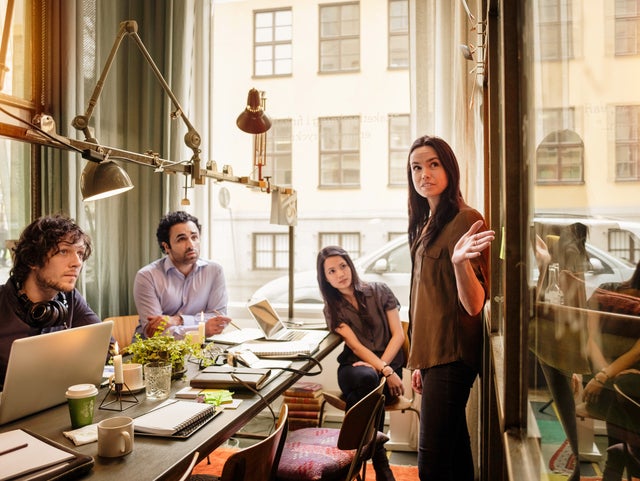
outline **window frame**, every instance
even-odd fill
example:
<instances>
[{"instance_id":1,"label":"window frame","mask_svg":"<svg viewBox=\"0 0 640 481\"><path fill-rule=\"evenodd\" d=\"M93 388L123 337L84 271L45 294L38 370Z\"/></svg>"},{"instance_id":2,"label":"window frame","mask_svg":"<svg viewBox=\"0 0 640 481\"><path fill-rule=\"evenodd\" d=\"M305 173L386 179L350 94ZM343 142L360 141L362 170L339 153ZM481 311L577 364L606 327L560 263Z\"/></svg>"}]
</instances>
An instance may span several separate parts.
<instances>
[{"instance_id":1,"label":"window frame","mask_svg":"<svg viewBox=\"0 0 640 481\"><path fill-rule=\"evenodd\" d=\"M318 232L318 251L327 246L332 245L336 245L340 246L347 251L349 255L352 259L356 259L362 255L362 234L359 232L324 231L326 232ZM358 245L356 250L350 247L354 241ZM325 240L330 237L335 237L335 240Z\"/></svg>"},{"instance_id":2,"label":"window frame","mask_svg":"<svg viewBox=\"0 0 640 481\"><path fill-rule=\"evenodd\" d=\"M293 16L292 7L282 8L263 10L257 10L253 12L253 76L260 78L290 76L293 74ZM291 20L289 27L289 38L285 40L278 40L276 37L276 32L278 28L276 20L279 12L289 12ZM258 16L271 14L271 37L269 41L259 41L258 22ZM259 73L258 62L258 50L269 48L271 51L270 60L260 60L261 63L270 62L271 72L267 74L265 73ZM286 57L278 58L278 50L289 45L290 56L288 57L289 67L288 71L278 72L276 67L279 60L283 61L288 59Z\"/></svg>"},{"instance_id":3,"label":"window frame","mask_svg":"<svg viewBox=\"0 0 640 481\"><path fill-rule=\"evenodd\" d=\"M388 54L387 65L389 69L409 69L409 21L409 0L388 0L388 46L387 50ZM394 11L393 4L406 4L406 10L405 29L394 29L394 25L393 19L398 18L402 19L405 17L393 17L392 12ZM406 62L396 64L393 60L395 56L394 54L395 50L393 48L394 40L402 39L403 36L405 40L405 50L404 48Z\"/></svg>"},{"instance_id":4,"label":"window frame","mask_svg":"<svg viewBox=\"0 0 640 481\"><path fill-rule=\"evenodd\" d=\"M289 246L289 234L278 232L253 232L251 241L252 243L252 271L283 271L288 269L289 253L288 244ZM271 260L271 264L268 266L259 265L259 254L270 254ZM270 249L264 249L258 250L258 246L260 239L270 239ZM284 255L285 262L282 267L278 267L278 255ZM284 244L285 248L281 250L278 249L279 241L284 240Z\"/></svg>"},{"instance_id":5,"label":"window frame","mask_svg":"<svg viewBox=\"0 0 640 481\"><path fill-rule=\"evenodd\" d=\"M318 145L319 151L318 157L319 161L319 167L318 188L322 189L327 188L360 188L360 143L361 127L360 116L342 116L340 117L322 117L318 118L318 135L319 141ZM356 138L357 148L353 149L343 148L344 143L343 138L350 133L344 133L344 127L343 123L349 120L357 120L358 131ZM338 120L338 133L330 137L339 144L336 149L329 149L323 147L325 143L329 143L328 139L324 140L323 131L325 124ZM346 170L344 166L349 160L344 157L352 155L357 156L357 182L344 182L344 175ZM339 181L334 183L325 182L323 173L328 170L322 167L327 164L331 155L337 162L337 166L334 170Z\"/></svg>"},{"instance_id":6,"label":"window frame","mask_svg":"<svg viewBox=\"0 0 640 481\"><path fill-rule=\"evenodd\" d=\"M360 43L360 39L361 35L360 28L361 17L360 12L360 1L329 4L319 4L318 29L318 72L322 74L351 73L360 71L361 60ZM323 15L329 9L340 9L339 19L335 22L339 31L334 35L325 35ZM357 33L343 33L345 20L344 17L344 10L356 6L358 15L357 22ZM323 59L329 58L329 55L322 52L328 50L331 44L336 44L338 48L333 50L337 50L336 56L338 61L336 68L327 68ZM356 43L355 53L349 54L357 58L357 66L348 67L344 66L346 54L344 52L351 43Z\"/></svg>"}]
</instances>

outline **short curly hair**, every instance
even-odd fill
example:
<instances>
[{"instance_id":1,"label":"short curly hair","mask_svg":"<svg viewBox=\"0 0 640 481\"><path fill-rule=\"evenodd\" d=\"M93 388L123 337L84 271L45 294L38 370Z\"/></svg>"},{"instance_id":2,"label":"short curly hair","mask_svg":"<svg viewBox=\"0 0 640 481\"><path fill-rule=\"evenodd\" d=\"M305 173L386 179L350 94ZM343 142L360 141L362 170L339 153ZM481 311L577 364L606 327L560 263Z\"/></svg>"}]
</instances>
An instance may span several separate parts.
<instances>
[{"instance_id":1,"label":"short curly hair","mask_svg":"<svg viewBox=\"0 0 640 481\"><path fill-rule=\"evenodd\" d=\"M163 243L170 245L169 233L172 226L176 224L186 223L190 221L196 225L199 233L201 232L201 225L196 217L184 211L177 211L168 213L161 219L156 232L156 236L158 244L162 252L164 253Z\"/></svg>"},{"instance_id":2,"label":"short curly hair","mask_svg":"<svg viewBox=\"0 0 640 481\"><path fill-rule=\"evenodd\" d=\"M81 240L85 246L83 262L89 258L92 250L90 237L76 224L74 220L62 214L39 217L26 227L22 232L13 250L13 266L11 270L11 276L21 284L26 280L32 267L43 267L49 258L60 250L58 245L63 239L75 244Z\"/></svg>"}]
</instances>

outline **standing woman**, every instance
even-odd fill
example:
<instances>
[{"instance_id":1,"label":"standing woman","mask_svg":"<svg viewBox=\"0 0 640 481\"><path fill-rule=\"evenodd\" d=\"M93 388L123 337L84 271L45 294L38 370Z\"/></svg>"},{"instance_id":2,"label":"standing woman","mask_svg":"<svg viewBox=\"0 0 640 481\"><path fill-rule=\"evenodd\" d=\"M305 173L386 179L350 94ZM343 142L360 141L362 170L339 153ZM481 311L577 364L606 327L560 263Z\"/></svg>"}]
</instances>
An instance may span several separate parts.
<instances>
[{"instance_id":1,"label":"standing woman","mask_svg":"<svg viewBox=\"0 0 640 481\"><path fill-rule=\"evenodd\" d=\"M325 303L324 314L329 329L342 337L345 344L343 351L338 357L338 384L344 396L347 410L378 386L382 375L386 378L384 392L387 398L401 395L404 391L401 374L405 361L402 349L404 335L399 315L399 302L388 286L379 282L366 283L360 280L350 256L342 247L329 246L322 249L317 256L317 275L319 287ZM394 481L383 444L378 444L372 458L377 481ZM383 431L384 418L381 418L378 430Z\"/></svg>"},{"instance_id":2,"label":"standing woman","mask_svg":"<svg viewBox=\"0 0 640 481\"><path fill-rule=\"evenodd\" d=\"M482 215L465 203L460 190L460 171L454 152L445 141L437 137L424 136L417 139L410 148L407 168L409 185L408 208L409 225L408 232L413 265L410 300L411 347L408 364L412 370L412 388L422 395L418 457L420 481L473 481L475 472L465 411L471 387L480 370L482 337L481 313L487 296L488 247L494 238L494 232L486 229Z\"/></svg>"}]
</instances>

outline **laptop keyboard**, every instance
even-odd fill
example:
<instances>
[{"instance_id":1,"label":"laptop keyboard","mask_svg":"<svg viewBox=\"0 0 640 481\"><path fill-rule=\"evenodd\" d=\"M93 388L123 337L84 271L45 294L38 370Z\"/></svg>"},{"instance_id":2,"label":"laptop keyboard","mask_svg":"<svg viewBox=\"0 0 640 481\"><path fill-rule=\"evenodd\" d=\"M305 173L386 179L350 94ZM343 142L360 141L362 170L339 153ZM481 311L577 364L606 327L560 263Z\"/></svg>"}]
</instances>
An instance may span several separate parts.
<instances>
[{"instance_id":1,"label":"laptop keyboard","mask_svg":"<svg viewBox=\"0 0 640 481\"><path fill-rule=\"evenodd\" d=\"M300 340L305 337L307 333L305 332L292 330L287 332L287 335L283 336L283 339L289 341L293 341Z\"/></svg>"}]
</instances>

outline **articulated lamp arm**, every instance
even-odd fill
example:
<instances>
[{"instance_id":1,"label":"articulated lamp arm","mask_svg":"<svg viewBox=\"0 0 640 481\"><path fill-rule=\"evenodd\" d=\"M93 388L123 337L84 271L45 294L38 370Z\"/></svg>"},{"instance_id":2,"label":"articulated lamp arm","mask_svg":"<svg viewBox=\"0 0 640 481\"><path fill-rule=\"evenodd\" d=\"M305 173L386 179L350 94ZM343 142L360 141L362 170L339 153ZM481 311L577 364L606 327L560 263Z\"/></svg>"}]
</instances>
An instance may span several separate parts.
<instances>
[{"instance_id":1,"label":"articulated lamp arm","mask_svg":"<svg viewBox=\"0 0 640 481\"><path fill-rule=\"evenodd\" d=\"M171 100L175 108L172 117L180 116L187 128L187 132L184 138L185 145L193 151L190 167L190 174L196 184L203 184L204 180L200 170L200 151L201 137L187 117L180 104L144 45L137 32L138 28L137 22L133 20L121 22L119 30L108 58L90 100L85 114L76 116L72 122L73 127L84 132L86 142L98 143L91 133L89 127L89 122L103 88L105 80L124 37L128 35L133 38L164 90Z\"/></svg>"}]
</instances>

